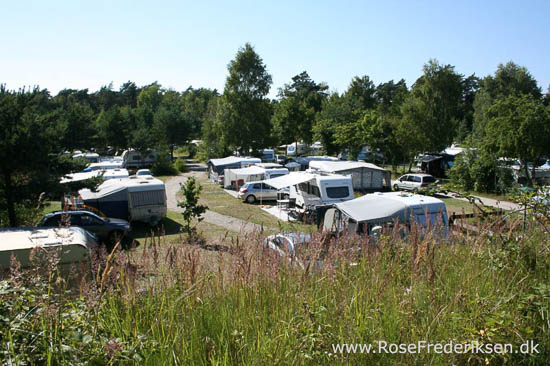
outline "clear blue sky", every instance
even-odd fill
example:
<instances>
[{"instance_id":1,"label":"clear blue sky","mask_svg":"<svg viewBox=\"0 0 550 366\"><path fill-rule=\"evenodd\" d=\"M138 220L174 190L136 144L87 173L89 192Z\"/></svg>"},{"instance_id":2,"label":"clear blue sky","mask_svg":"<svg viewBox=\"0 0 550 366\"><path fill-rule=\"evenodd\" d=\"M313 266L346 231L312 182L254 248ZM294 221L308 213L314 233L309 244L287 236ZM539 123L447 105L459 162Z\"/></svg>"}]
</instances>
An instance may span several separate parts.
<instances>
[{"instance_id":1,"label":"clear blue sky","mask_svg":"<svg viewBox=\"0 0 550 366\"><path fill-rule=\"evenodd\" d=\"M415 1L262 1L117 1L29 1L3 1L1 9L2 28L0 32L0 81L13 90L26 85L38 85L55 93L64 88L89 88L91 92L111 82L117 91L123 82L130 80L142 85L157 81L165 87L182 90L190 86L223 89L229 62L246 42L251 42L273 76L272 96L295 75L305 70L317 82L326 82L333 91L344 92L354 76L368 75L376 83L404 78L409 86L420 76L422 67L430 58L437 58L441 63L454 65L460 74L484 76L494 73L498 65L511 60L528 68L545 93L550 83L550 0L509 1Z\"/></svg>"}]
</instances>

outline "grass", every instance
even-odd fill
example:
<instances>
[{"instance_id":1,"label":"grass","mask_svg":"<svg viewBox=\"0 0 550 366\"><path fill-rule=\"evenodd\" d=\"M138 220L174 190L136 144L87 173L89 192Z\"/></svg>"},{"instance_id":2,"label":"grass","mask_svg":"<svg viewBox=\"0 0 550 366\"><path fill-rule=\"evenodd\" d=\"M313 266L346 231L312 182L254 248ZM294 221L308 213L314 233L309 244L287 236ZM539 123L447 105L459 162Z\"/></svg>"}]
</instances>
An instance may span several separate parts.
<instances>
[{"instance_id":1,"label":"grass","mask_svg":"<svg viewBox=\"0 0 550 366\"><path fill-rule=\"evenodd\" d=\"M422 237L412 232L404 239L396 232L385 232L376 243L352 237L328 244L323 237L315 236L307 249L296 254L305 263L323 263L303 270L269 251L261 251L261 236L251 237L235 246L232 253L213 253L205 262L197 250L183 242L163 245L167 254L159 254L157 246L147 246L140 255L140 264L123 252L95 263L100 276L79 284L77 296L72 295L55 273L44 276L14 270L8 280L0 283L0 331L4 341L0 345L2 358L12 364L144 364L148 365L215 364L234 365L293 364L308 365L361 364L404 365L489 364L546 365L550 352L548 314L550 310L550 235L537 228L530 228L528 234L518 238L515 232L502 231L494 236L451 236L444 242L429 233ZM389 343L430 343L481 344L510 343L517 347L529 340L539 345L539 354L455 353L344 353L335 351L335 344L375 343L379 340Z\"/></svg>"}]
</instances>

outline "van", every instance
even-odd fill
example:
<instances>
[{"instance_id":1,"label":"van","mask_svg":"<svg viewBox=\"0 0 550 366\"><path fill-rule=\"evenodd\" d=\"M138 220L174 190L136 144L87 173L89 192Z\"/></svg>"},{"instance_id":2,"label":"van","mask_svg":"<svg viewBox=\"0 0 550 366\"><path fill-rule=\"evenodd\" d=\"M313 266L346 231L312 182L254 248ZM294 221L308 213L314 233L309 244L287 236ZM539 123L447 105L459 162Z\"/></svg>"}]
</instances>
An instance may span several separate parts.
<instances>
[{"instance_id":1,"label":"van","mask_svg":"<svg viewBox=\"0 0 550 366\"><path fill-rule=\"evenodd\" d=\"M11 228L0 230L0 266L0 270L8 270L11 266L11 258L14 257L23 268L32 266L31 255L33 251L33 257L42 260L47 260L50 255L55 251L59 257L58 264L62 267L68 267L73 264L89 262L92 249L97 248L97 242L95 236L81 228L77 227L61 228L30 228Z\"/></svg>"}]
</instances>

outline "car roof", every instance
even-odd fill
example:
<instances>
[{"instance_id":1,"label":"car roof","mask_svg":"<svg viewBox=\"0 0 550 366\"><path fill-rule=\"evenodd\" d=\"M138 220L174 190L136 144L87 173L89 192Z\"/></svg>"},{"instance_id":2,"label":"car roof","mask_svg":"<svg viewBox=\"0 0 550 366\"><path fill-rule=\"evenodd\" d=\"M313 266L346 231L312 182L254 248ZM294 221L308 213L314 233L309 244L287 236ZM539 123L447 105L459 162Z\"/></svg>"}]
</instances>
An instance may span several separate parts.
<instances>
[{"instance_id":1,"label":"car roof","mask_svg":"<svg viewBox=\"0 0 550 366\"><path fill-rule=\"evenodd\" d=\"M67 211L56 211L46 214L45 217L50 217L62 214L88 214L92 215L96 217L99 217L99 215L98 215L93 212L85 210L71 210Z\"/></svg>"},{"instance_id":2,"label":"car roof","mask_svg":"<svg viewBox=\"0 0 550 366\"><path fill-rule=\"evenodd\" d=\"M432 177L432 175L423 173L406 173L408 174L403 174L403 176L408 175L417 176L424 177L428 177L426 176Z\"/></svg>"}]
</instances>

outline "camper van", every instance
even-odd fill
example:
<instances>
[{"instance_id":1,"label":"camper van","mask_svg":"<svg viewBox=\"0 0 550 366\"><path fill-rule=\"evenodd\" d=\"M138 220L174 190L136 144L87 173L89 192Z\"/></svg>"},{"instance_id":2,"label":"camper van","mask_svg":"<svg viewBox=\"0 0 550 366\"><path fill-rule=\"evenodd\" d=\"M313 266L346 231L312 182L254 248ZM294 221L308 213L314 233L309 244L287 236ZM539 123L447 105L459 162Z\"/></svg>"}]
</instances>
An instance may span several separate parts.
<instances>
[{"instance_id":1,"label":"camper van","mask_svg":"<svg viewBox=\"0 0 550 366\"><path fill-rule=\"evenodd\" d=\"M39 259L47 260L47 256L53 252L58 250L59 262L59 266L69 266L72 264L88 262L92 250L97 247L96 237L78 226L69 228L16 228L4 229L0 231L0 263L0 270L5 270L10 268L11 264L11 258L13 255L22 267L29 267L32 265L30 257L33 250L33 257Z\"/></svg>"},{"instance_id":2,"label":"camper van","mask_svg":"<svg viewBox=\"0 0 550 366\"><path fill-rule=\"evenodd\" d=\"M156 162L158 156L156 152L149 150L143 153L143 154L133 149L128 149L130 150L125 150L122 154L123 164L124 168L128 169L132 169L149 168Z\"/></svg>"},{"instance_id":3,"label":"camper van","mask_svg":"<svg viewBox=\"0 0 550 366\"><path fill-rule=\"evenodd\" d=\"M124 219L130 221L139 221L155 225L166 216L167 210L167 204L165 186L163 182L151 176L133 176L123 179L112 179L105 182L98 187L97 192L93 192L88 189L83 189L79 191L80 200L82 205L95 208L108 217Z\"/></svg>"},{"instance_id":4,"label":"camper van","mask_svg":"<svg viewBox=\"0 0 550 366\"><path fill-rule=\"evenodd\" d=\"M367 194L367 195L345 202L335 204L324 212L323 229L335 233L347 232L360 234L377 235L384 226L391 226L397 223L401 225L409 226L413 222L424 228L431 227L443 228L442 233L446 237L448 230L448 218L445 203L437 198L422 195L399 192L378 193Z\"/></svg>"}]
</instances>

